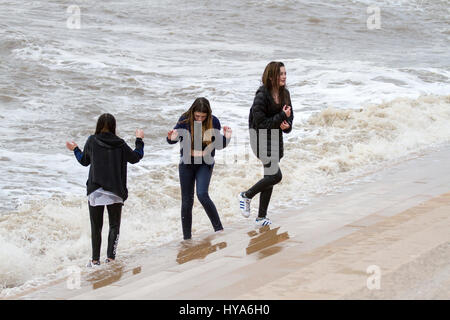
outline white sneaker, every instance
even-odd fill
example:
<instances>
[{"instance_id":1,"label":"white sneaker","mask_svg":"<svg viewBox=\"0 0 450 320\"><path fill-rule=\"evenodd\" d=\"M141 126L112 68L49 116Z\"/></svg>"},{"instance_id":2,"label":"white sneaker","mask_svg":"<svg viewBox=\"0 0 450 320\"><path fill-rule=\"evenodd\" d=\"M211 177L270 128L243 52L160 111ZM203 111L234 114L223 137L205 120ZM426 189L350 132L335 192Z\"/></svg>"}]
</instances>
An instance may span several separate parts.
<instances>
[{"instance_id":1,"label":"white sneaker","mask_svg":"<svg viewBox=\"0 0 450 320\"><path fill-rule=\"evenodd\" d=\"M91 268L96 268L100 266L100 262L99 261L95 263L94 264L92 260L91 260L87 263L86 267Z\"/></svg>"},{"instance_id":2,"label":"white sneaker","mask_svg":"<svg viewBox=\"0 0 450 320\"><path fill-rule=\"evenodd\" d=\"M242 215L246 218L248 218L250 215L250 205L251 199L243 196L243 193L240 193L238 196L239 201L239 205L241 212Z\"/></svg>"},{"instance_id":3,"label":"white sneaker","mask_svg":"<svg viewBox=\"0 0 450 320\"><path fill-rule=\"evenodd\" d=\"M262 227L267 226L272 224L272 222L269 218L265 217L266 218L257 218L255 221L255 226L258 227Z\"/></svg>"}]
</instances>

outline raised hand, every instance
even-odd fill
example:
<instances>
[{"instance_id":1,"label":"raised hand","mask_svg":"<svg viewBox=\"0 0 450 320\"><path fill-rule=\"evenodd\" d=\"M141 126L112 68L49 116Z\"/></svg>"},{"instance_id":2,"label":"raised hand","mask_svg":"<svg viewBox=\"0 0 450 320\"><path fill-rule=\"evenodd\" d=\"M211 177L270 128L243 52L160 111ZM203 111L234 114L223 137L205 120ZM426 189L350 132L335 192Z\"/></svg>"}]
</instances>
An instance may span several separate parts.
<instances>
[{"instance_id":1,"label":"raised hand","mask_svg":"<svg viewBox=\"0 0 450 320\"><path fill-rule=\"evenodd\" d=\"M224 135L226 139L230 139L232 134L232 129L230 127L226 126L224 126L223 129Z\"/></svg>"},{"instance_id":2,"label":"raised hand","mask_svg":"<svg viewBox=\"0 0 450 320\"><path fill-rule=\"evenodd\" d=\"M136 138L140 138L143 139L144 137L144 131L141 129L136 129L135 135L136 133Z\"/></svg>"},{"instance_id":3,"label":"raised hand","mask_svg":"<svg viewBox=\"0 0 450 320\"><path fill-rule=\"evenodd\" d=\"M291 116L291 107L286 105L284 107L283 105L283 110L288 118Z\"/></svg>"},{"instance_id":4,"label":"raised hand","mask_svg":"<svg viewBox=\"0 0 450 320\"><path fill-rule=\"evenodd\" d=\"M66 147L71 151L72 151L77 147L78 147L76 143L72 141L73 142L66 142Z\"/></svg>"},{"instance_id":5,"label":"raised hand","mask_svg":"<svg viewBox=\"0 0 450 320\"><path fill-rule=\"evenodd\" d=\"M178 137L178 133L176 129L172 129L174 130L170 130L168 133L168 139L173 141L177 139Z\"/></svg>"}]
</instances>

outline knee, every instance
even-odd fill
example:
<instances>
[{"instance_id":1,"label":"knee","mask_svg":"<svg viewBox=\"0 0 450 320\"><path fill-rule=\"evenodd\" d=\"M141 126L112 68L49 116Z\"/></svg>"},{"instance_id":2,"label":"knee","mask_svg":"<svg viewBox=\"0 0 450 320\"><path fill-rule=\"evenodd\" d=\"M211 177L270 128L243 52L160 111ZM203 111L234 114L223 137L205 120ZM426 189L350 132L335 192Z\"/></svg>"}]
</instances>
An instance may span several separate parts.
<instances>
[{"instance_id":1,"label":"knee","mask_svg":"<svg viewBox=\"0 0 450 320\"><path fill-rule=\"evenodd\" d=\"M112 221L114 222L110 222L109 226L110 230L112 230L118 233L120 229L120 222L118 221Z\"/></svg>"},{"instance_id":2,"label":"knee","mask_svg":"<svg viewBox=\"0 0 450 320\"><path fill-rule=\"evenodd\" d=\"M282 174L280 170L279 170L275 177L276 183L277 183L281 182L282 178Z\"/></svg>"},{"instance_id":3,"label":"knee","mask_svg":"<svg viewBox=\"0 0 450 320\"><path fill-rule=\"evenodd\" d=\"M198 194L197 192L197 197L200 202L203 203L208 202L210 200L209 195L209 193L207 192L199 192Z\"/></svg>"},{"instance_id":4,"label":"knee","mask_svg":"<svg viewBox=\"0 0 450 320\"><path fill-rule=\"evenodd\" d=\"M114 219L110 219L109 222L109 228L112 230L119 230L120 228L121 222L120 217L116 218Z\"/></svg>"},{"instance_id":5,"label":"knee","mask_svg":"<svg viewBox=\"0 0 450 320\"><path fill-rule=\"evenodd\" d=\"M270 180L272 185L275 185L279 183L280 181L281 183L282 178L282 174L280 170L275 174L270 176Z\"/></svg>"},{"instance_id":6,"label":"knee","mask_svg":"<svg viewBox=\"0 0 450 320\"><path fill-rule=\"evenodd\" d=\"M103 227L103 223L98 221L91 221L91 231L94 233L101 233Z\"/></svg>"},{"instance_id":7,"label":"knee","mask_svg":"<svg viewBox=\"0 0 450 320\"><path fill-rule=\"evenodd\" d=\"M194 202L194 196L192 195L183 195L182 198L182 206L185 207L192 207Z\"/></svg>"}]
</instances>

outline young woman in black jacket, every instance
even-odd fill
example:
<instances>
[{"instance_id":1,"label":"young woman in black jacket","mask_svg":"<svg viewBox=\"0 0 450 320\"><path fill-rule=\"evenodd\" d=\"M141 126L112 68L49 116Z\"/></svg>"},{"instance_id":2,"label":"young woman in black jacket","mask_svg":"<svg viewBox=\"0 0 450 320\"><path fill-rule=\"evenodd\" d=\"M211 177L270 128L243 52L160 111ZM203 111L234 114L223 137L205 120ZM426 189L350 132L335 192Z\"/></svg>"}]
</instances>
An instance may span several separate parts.
<instances>
[{"instance_id":1,"label":"young woman in black jacket","mask_svg":"<svg viewBox=\"0 0 450 320\"><path fill-rule=\"evenodd\" d=\"M120 138L116 136L116 120L111 114L105 113L100 116L97 122L95 134L89 137L82 152L74 142L67 142L66 145L69 150L73 151L79 163L84 166L90 166L87 183L87 191L91 225L92 249L92 257L87 266L91 267L100 265L101 233L102 232L104 207L107 206L109 221L109 233L106 263L115 260L119 236L122 206L128 197L127 183L127 163L138 163L144 154L144 133L141 129L136 130L136 147L134 151Z\"/></svg>"},{"instance_id":2,"label":"young woman in black jacket","mask_svg":"<svg viewBox=\"0 0 450 320\"><path fill-rule=\"evenodd\" d=\"M283 138L283 133L288 133L292 130L293 118L292 106L289 92L286 88L286 70L283 62L270 62L265 69L262 78L263 85L257 90L249 116L250 140L252 149L258 159L262 161L264 168L264 177L248 190L243 192L238 195L240 208L242 214L245 218L250 216L250 203L252 198L260 192L259 211L256 221L256 226L260 227L269 225L273 222L267 217L267 211L274 185L280 182L282 178L282 174L279 167L279 162L284 155Z\"/></svg>"}]
</instances>

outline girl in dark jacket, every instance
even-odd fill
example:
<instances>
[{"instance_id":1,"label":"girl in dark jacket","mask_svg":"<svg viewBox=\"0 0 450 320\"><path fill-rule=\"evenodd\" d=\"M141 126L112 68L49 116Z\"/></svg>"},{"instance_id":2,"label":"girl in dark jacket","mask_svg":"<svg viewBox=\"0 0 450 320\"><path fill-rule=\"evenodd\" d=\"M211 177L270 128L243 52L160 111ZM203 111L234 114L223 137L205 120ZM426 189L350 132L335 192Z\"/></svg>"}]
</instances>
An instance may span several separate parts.
<instances>
[{"instance_id":1,"label":"girl in dark jacket","mask_svg":"<svg viewBox=\"0 0 450 320\"><path fill-rule=\"evenodd\" d=\"M266 67L262 79L263 85L257 90L249 116L250 140L252 149L258 159L262 161L264 168L264 177L248 190L240 193L238 197L241 212L244 217L250 217L250 205L251 199L260 192L259 211L255 224L259 227L272 224L271 220L267 216L267 211L274 185L281 181L282 175L279 166L279 162L284 155L283 140L283 133L288 133L292 130L293 118L293 114L289 92L286 88L286 70L283 62L270 62Z\"/></svg>"},{"instance_id":2,"label":"girl in dark jacket","mask_svg":"<svg viewBox=\"0 0 450 320\"><path fill-rule=\"evenodd\" d=\"M115 260L120 228L122 205L129 195L126 184L127 178L127 163L138 163L144 154L144 133L141 129L136 130L136 147L134 151L120 138L115 135L116 129L116 119L110 114L105 113L98 118L95 134L89 137L82 152L75 142L66 142L67 148L74 152L76 158L81 165L90 167L87 183L87 191L91 225L92 249L92 257L87 266L91 267L100 265L101 231L102 233L104 207L107 206L109 221L109 233L106 263Z\"/></svg>"},{"instance_id":3,"label":"girl in dark jacket","mask_svg":"<svg viewBox=\"0 0 450 320\"><path fill-rule=\"evenodd\" d=\"M194 200L194 189L196 184L197 197L205 210L210 220L215 231L222 231L223 229L217 210L212 200L210 199L208 191L214 165L214 161L215 149L219 150L224 148L228 145L231 138L232 131L230 127L226 126L223 127L223 136L220 132L221 127L219 119L215 117L212 113L209 101L205 98L197 98L188 111L183 114L179 119L175 127L169 131L166 139L169 144L174 144L180 141L181 147L180 151L181 159L179 165L179 174L182 198L181 213L182 228L184 240L191 239L192 217L192 211Z\"/></svg>"}]
</instances>

